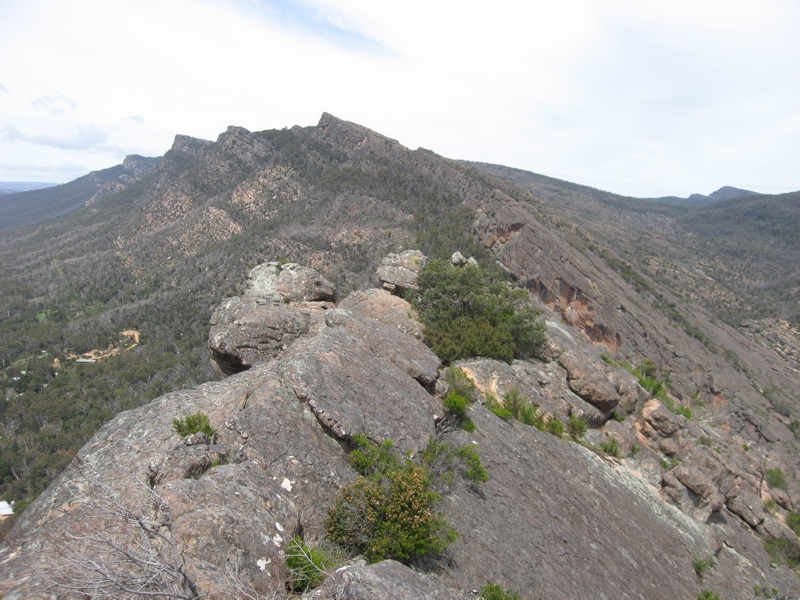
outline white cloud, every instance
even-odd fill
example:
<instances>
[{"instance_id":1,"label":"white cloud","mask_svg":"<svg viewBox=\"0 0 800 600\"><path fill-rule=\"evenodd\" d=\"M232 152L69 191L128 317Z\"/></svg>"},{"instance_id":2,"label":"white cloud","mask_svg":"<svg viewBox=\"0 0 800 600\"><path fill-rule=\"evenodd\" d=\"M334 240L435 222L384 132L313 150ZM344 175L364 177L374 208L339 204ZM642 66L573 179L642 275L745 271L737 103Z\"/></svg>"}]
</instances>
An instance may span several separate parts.
<instances>
[{"instance_id":1,"label":"white cloud","mask_svg":"<svg viewBox=\"0 0 800 600\"><path fill-rule=\"evenodd\" d=\"M68 162L79 152L88 169L112 166L123 152L163 155L177 132L211 140L232 123L253 130L315 123L323 111L357 122L414 147L423 146L450 157L498 162L619 192L640 195L707 193L723 185L798 189L797 160L800 81L794 74L800 55L800 10L792 1L642 0L566 0L559 2L500 0L491 3L447 0L391 3L360 0L118 0L110 4L87 0L30 0L7 7L0 23L0 67L5 95L1 120L21 134L0 140L0 154L30 165L42 148L61 149L60 157L38 155L50 164ZM20 178L4 168L0 179Z\"/></svg>"},{"instance_id":2,"label":"white cloud","mask_svg":"<svg viewBox=\"0 0 800 600\"><path fill-rule=\"evenodd\" d=\"M56 116L61 116L72 112L76 107L75 102L66 97L64 94L58 93L51 95L45 95L35 98L31 101L31 105L36 109L50 114Z\"/></svg>"}]
</instances>

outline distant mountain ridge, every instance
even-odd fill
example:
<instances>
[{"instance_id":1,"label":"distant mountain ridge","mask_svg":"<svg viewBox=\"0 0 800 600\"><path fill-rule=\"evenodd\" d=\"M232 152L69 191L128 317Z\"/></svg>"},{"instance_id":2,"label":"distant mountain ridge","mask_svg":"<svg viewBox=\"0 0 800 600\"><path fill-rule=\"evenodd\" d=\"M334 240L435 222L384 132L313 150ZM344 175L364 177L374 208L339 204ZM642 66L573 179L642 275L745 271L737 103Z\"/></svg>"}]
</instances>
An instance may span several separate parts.
<instances>
[{"instance_id":1,"label":"distant mountain ridge","mask_svg":"<svg viewBox=\"0 0 800 600\"><path fill-rule=\"evenodd\" d=\"M730 186L723 186L714 192L708 195L699 194L695 193L686 198L671 196L655 198L643 198L643 200L693 206L706 206L720 202L751 196L761 195L757 192L737 188Z\"/></svg>"},{"instance_id":2,"label":"distant mountain ridge","mask_svg":"<svg viewBox=\"0 0 800 600\"><path fill-rule=\"evenodd\" d=\"M36 185L36 188L10 190L10 193L0 194L0 229L38 225L64 216L86 204L92 203L101 197L118 191L151 172L162 159L130 155L119 165L90 173L65 184L7 184L23 187L27 185Z\"/></svg>"},{"instance_id":3,"label":"distant mountain ridge","mask_svg":"<svg viewBox=\"0 0 800 600\"><path fill-rule=\"evenodd\" d=\"M26 182L0 182L0 195L4 194L15 193L56 186L58 183L46 182L34 182L28 181Z\"/></svg>"}]
</instances>

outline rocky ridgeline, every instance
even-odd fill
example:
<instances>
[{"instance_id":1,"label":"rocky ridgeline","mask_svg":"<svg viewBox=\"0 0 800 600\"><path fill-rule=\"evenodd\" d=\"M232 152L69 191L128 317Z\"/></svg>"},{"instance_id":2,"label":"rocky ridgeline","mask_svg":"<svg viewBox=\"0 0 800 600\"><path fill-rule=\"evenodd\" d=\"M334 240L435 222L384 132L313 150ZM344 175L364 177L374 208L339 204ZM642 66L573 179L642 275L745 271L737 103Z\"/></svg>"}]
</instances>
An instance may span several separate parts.
<instances>
[{"instance_id":1,"label":"rocky ridgeline","mask_svg":"<svg viewBox=\"0 0 800 600\"><path fill-rule=\"evenodd\" d=\"M800 595L800 579L785 567L774 567L758 536L795 538L781 518L794 499L764 482L764 467L781 465L779 458L726 429L674 414L646 392L628 370L606 360L585 334L563 323L546 307L548 344L539 359L507 363L478 358L457 363L485 398L518 390L551 419L585 418L591 427L580 444L514 421L502 420L479 401L470 408L476 431L441 430L446 383L439 379L441 362L420 340L421 328L409 303L383 288L356 292L335 306L335 287L313 270L293 264L268 263L253 269L244 295L225 300L214 313L209 343L216 366L228 378L164 396L145 406L118 415L85 446L61 478L30 505L0 550L0 590L6 599L79 597L75 584L95 576L90 563L110 543L133 553L147 545L152 557L189 578L195 590L216 598L252 597L284 590L286 546L296 532L313 541L322 538L327 510L340 489L358 476L345 458L354 433L362 432L376 442L392 439L401 451L416 454L435 433L447 442L477 445L490 477L484 485L455 483L439 506L462 535L439 559L422 564L425 575L393 561L339 568L308 597L319 599L394 598L475 598L475 591L491 581L520 592L523 598L696 598L702 588L714 589L723 599L752 598L755 588ZM378 270L382 287L394 290L412 289L425 256L411 252L388 257ZM214 437L199 433L180 439L172 418L205 412L218 431ZM612 456L597 449L613 438L619 450ZM715 566L700 574L696 561L713 559ZM772 498L777 506L774 513L764 510L764 501Z\"/></svg>"}]
</instances>

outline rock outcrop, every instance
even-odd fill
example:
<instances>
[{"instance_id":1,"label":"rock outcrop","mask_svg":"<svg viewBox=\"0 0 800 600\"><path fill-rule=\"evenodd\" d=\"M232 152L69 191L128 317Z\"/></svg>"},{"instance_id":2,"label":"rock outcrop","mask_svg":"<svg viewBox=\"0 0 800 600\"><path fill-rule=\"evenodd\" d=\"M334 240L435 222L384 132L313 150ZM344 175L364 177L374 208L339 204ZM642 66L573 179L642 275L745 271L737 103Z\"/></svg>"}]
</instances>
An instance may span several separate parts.
<instances>
[{"instance_id":1,"label":"rock outcrop","mask_svg":"<svg viewBox=\"0 0 800 600\"><path fill-rule=\"evenodd\" d=\"M221 374L230 375L249 368L258 363L276 356L300 336L320 328L324 311L335 304L335 288L332 284L312 269L291 263L283 264L273 262L258 266L250 272L247 289L242 297L229 298L218 307L212 315L209 345L212 355L212 364Z\"/></svg>"},{"instance_id":2,"label":"rock outcrop","mask_svg":"<svg viewBox=\"0 0 800 600\"><path fill-rule=\"evenodd\" d=\"M384 259L377 271L378 278L383 288L395 294L402 295L403 291L416 289L417 276L427 262L427 258L420 252L416 250L410 250L397 254L391 254Z\"/></svg>"},{"instance_id":3,"label":"rock outcrop","mask_svg":"<svg viewBox=\"0 0 800 600\"><path fill-rule=\"evenodd\" d=\"M339 569L308 597L318 599L465 598L491 581L520 592L523 597L636 599L693 598L706 587L729 599L750 598L754 584L800 594L800 578L785 568L775 568L754 532L769 536L794 535L773 516L766 514L756 493L759 462L732 451L743 438L675 415L645 393L632 374L603 361L595 347L568 331L548 313L549 348L544 359L506 363L477 358L457 364L482 392L501 396L515 388L550 415L584 417L592 426L582 446L515 421L503 421L479 403L469 409L476 431L442 429L444 410L437 392L441 363L415 335L409 304L383 290L358 293L334 307L332 287L311 270L268 264L253 270L245 296L224 302L215 315L215 345L237 349L241 371L220 381L164 396L141 408L119 414L84 447L62 477L27 509L0 550L4 599L46 598L86 592L92 562L109 567L108 578L120 577L115 551L142 552L141 540L149 540L139 570L162 586L221 599L284 592L286 544L297 533L312 541L324 536L327 511L342 487L358 477L346 458L354 433L363 433L376 442L392 439L400 452L413 456L434 436L447 443L476 446L490 475L486 484L452 481L439 507L462 536L441 556L416 565L426 575L392 561ZM206 413L217 430L214 436L200 433L180 439L171 420L198 412ZM293 311L304 315L301 326L266 344L263 324ZM619 438L622 452L615 458L600 451L599 442ZM716 567L699 579L694 565L696 558L714 558ZM264 343L265 351L249 356L242 351ZM147 568L145 558L160 565L157 578ZM665 455L677 462L663 465Z\"/></svg>"}]
</instances>

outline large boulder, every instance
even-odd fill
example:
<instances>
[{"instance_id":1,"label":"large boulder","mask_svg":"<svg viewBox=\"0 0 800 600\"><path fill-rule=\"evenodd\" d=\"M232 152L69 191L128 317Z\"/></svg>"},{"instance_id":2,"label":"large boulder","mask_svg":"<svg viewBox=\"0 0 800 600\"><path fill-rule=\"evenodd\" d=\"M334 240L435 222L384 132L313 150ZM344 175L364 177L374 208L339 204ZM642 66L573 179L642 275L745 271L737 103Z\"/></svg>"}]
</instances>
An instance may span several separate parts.
<instances>
[{"instance_id":1,"label":"large boulder","mask_svg":"<svg viewBox=\"0 0 800 600\"><path fill-rule=\"evenodd\" d=\"M572 391L604 413L610 413L619 403L620 397L615 384L617 378L611 376L611 372L597 356L581 353L574 350L568 350L559 356L558 362L566 369L569 386Z\"/></svg>"},{"instance_id":2,"label":"large boulder","mask_svg":"<svg viewBox=\"0 0 800 600\"><path fill-rule=\"evenodd\" d=\"M276 356L300 336L308 333L311 327L311 319L310 312L273 304L261 304L252 296L228 298L216 308L212 316L209 337L209 347L212 353L213 364L225 375L230 375L247 369L258 363Z\"/></svg>"},{"instance_id":3,"label":"large boulder","mask_svg":"<svg viewBox=\"0 0 800 600\"><path fill-rule=\"evenodd\" d=\"M225 299L212 314L209 336L209 345L212 355L212 365L219 374L229 375L243 371L258 363L270 360L285 350L300 336L318 331L322 325L324 311L333 306L336 294L335 286L313 269L291 263L285 264L270 262L254 267L249 273L248 284L243 296Z\"/></svg>"},{"instance_id":4,"label":"large boulder","mask_svg":"<svg viewBox=\"0 0 800 600\"><path fill-rule=\"evenodd\" d=\"M316 271L311 268L291 263L268 262L258 266L251 270L248 276L248 288L245 294L279 302L334 302L336 298L335 286Z\"/></svg>"},{"instance_id":5,"label":"large boulder","mask_svg":"<svg viewBox=\"0 0 800 600\"><path fill-rule=\"evenodd\" d=\"M409 302L395 295L384 289L369 289L369 290L353 292L338 305L339 308L351 310L363 316L383 323L398 330L413 336L418 339L423 339L423 327L418 318L417 312Z\"/></svg>"},{"instance_id":6,"label":"large boulder","mask_svg":"<svg viewBox=\"0 0 800 600\"><path fill-rule=\"evenodd\" d=\"M402 294L403 290L418 289L416 284L418 275L427 262L427 259L423 253L417 250L408 250L398 254L389 254L381 263L377 270L378 278L384 289L396 294Z\"/></svg>"}]
</instances>

